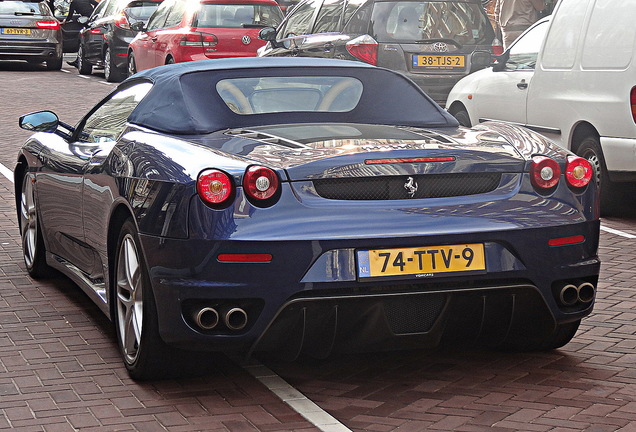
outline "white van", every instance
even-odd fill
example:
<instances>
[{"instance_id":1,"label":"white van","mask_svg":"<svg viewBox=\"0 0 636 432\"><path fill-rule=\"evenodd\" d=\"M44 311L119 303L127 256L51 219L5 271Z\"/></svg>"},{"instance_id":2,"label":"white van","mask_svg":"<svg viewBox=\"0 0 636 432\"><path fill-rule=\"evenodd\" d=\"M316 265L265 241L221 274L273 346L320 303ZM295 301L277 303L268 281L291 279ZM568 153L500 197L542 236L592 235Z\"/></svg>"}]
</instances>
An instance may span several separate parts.
<instances>
[{"instance_id":1,"label":"white van","mask_svg":"<svg viewBox=\"0 0 636 432\"><path fill-rule=\"evenodd\" d=\"M538 22L515 41L494 67L473 73L458 82L448 96L446 108L466 126L488 120L499 120L520 124L543 134L576 153L589 159L596 166L598 178L602 185L602 205L608 201L612 181L636 181L636 0L560 0L551 16Z\"/></svg>"}]
</instances>

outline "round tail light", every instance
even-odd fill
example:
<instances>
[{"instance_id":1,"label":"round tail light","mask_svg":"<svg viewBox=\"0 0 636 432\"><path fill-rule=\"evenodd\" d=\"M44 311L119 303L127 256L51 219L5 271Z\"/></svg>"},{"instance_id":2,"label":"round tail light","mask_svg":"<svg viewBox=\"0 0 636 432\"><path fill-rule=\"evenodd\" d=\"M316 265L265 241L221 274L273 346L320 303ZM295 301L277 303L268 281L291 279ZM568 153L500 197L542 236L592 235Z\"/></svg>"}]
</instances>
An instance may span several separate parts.
<instances>
[{"instance_id":1,"label":"round tail light","mask_svg":"<svg viewBox=\"0 0 636 432\"><path fill-rule=\"evenodd\" d=\"M199 197L208 205L212 207L219 207L229 203L230 202L234 192L234 185L230 176L221 171L213 169L209 169L201 172L197 180L196 187Z\"/></svg>"},{"instance_id":2,"label":"round tail light","mask_svg":"<svg viewBox=\"0 0 636 432\"><path fill-rule=\"evenodd\" d=\"M243 181L243 186L247 196L256 200L261 201L267 200L273 197L278 192L279 186L279 180L277 174L272 170L268 168L260 166L251 166L246 170Z\"/></svg>"},{"instance_id":3,"label":"round tail light","mask_svg":"<svg viewBox=\"0 0 636 432\"><path fill-rule=\"evenodd\" d=\"M553 159L543 156L534 156L530 168L530 176L532 185L539 190L548 190L553 188L558 184L561 173L560 165Z\"/></svg>"},{"instance_id":4,"label":"round tail light","mask_svg":"<svg viewBox=\"0 0 636 432\"><path fill-rule=\"evenodd\" d=\"M594 174L592 165L587 159L576 156L568 156L566 168L566 180L571 187L578 188L587 186L591 180Z\"/></svg>"}]
</instances>

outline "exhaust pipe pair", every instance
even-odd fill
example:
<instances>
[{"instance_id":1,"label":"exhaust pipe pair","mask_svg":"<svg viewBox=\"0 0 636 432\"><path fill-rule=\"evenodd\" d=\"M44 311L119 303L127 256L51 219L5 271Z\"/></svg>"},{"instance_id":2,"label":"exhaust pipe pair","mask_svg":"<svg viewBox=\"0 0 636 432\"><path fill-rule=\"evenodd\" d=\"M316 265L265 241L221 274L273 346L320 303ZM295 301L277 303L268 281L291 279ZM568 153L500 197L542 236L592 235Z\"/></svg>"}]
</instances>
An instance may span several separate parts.
<instances>
[{"instance_id":1,"label":"exhaust pipe pair","mask_svg":"<svg viewBox=\"0 0 636 432\"><path fill-rule=\"evenodd\" d=\"M590 282L584 282L577 286L573 284L568 284L561 288L559 295L559 299L562 304L566 306L572 306L578 302L585 303L590 303L594 299L595 293L595 287Z\"/></svg>"},{"instance_id":2,"label":"exhaust pipe pair","mask_svg":"<svg viewBox=\"0 0 636 432\"><path fill-rule=\"evenodd\" d=\"M216 309L209 307L205 307L195 311L194 320L197 326L204 330L211 330L217 327L217 326L222 318L224 324L228 329L236 331L241 330L247 325L248 315L243 309L236 307L229 309L220 314Z\"/></svg>"}]
</instances>

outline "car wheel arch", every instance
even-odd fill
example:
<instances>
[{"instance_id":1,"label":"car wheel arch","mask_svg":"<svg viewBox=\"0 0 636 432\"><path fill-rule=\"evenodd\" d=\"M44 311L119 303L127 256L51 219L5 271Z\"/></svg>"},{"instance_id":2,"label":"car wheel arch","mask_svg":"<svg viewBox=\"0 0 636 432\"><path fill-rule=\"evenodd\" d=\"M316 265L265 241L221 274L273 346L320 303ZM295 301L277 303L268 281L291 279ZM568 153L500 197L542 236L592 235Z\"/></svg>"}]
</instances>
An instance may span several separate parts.
<instances>
[{"instance_id":1,"label":"car wheel arch","mask_svg":"<svg viewBox=\"0 0 636 432\"><path fill-rule=\"evenodd\" d=\"M115 293L115 285L114 262L116 258L117 249L119 236L121 229L125 222L129 219L135 220L133 213L127 206L121 203L114 208L110 218L107 236L107 248L108 270L109 281L108 288L108 298L110 318L114 323L116 302L113 301Z\"/></svg>"},{"instance_id":2,"label":"car wheel arch","mask_svg":"<svg viewBox=\"0 0 636 432\"><path fill-rule=\"evenodd\" d=\"M586 137L591 136L600 137L600 135L595 127L591 123L583 121L575 125L572 129L568 143L568 147L572 152L577 153L580 146L582 142Z\"/></svg>"},{"instance_id":3,"label":"car wheel arch","mask_svg":"<svg viewBox=\"0 0 636 432\"><path fill-rule=\"evenodd\" d=\"M28 168L28 164L24 155L21 155L18 160L18 161L14 170L14 193L16 208L18 212L18 219L19 221L20 198L24 176L24 174Z\"/></svg>"},{"instance_id":4,"label":"car wheel arch","mask_svg":"<svg viewBox=\"0 0 636 432\"><path fill-rule=\"evenodd\" d=\"M467 113L472 126L473 121L472 123L471 115L468 109L463 102L456 100L456 101L452 102L450 106L447 109L448 112L455 117L456 113L463 111Z\"/></svg>"}]
</instances>

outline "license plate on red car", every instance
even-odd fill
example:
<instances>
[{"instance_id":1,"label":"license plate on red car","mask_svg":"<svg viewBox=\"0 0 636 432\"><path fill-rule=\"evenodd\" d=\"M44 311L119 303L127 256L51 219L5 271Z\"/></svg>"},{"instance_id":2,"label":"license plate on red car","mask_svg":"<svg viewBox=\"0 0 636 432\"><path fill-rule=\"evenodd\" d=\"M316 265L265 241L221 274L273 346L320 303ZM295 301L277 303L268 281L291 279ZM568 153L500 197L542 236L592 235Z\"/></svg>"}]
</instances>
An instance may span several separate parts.
<instances>
[{"instance_id":1,"label":"license plate on red car","mask_svg":"<svg viewBox=\"0 0 636 432\"><path fill-rule=\"evenodd\" d=\"M465 70L465 56L461 55L413 55L412 60L413 68L417 69L438 70Z\"/></svg>"},{"instance_id":2,"label":"license plate on red car","mask_svg":"<svg viewBox=\"0 0 636 432\"><path fill-rule=\"evenodd\" d=\"M358 278L393 277L405 276L410 277L427 277L442 273L473 272L482 272L486 270L484 246L480 243L475 244L464 244L407 248L364 250L357 251L358 265Z\"/></svg>"},{"instance_id":3,"label":"license plate on red car","mask_svg":"<svg viewBox=\"0 0 636 432\"><path fill-rule=\"evenodd\" d=\"M25 28L4 28L0 30L2 30L2 34L13 35L30 35L31 33L31 29Z\"/></svg>"}]
</instances>

